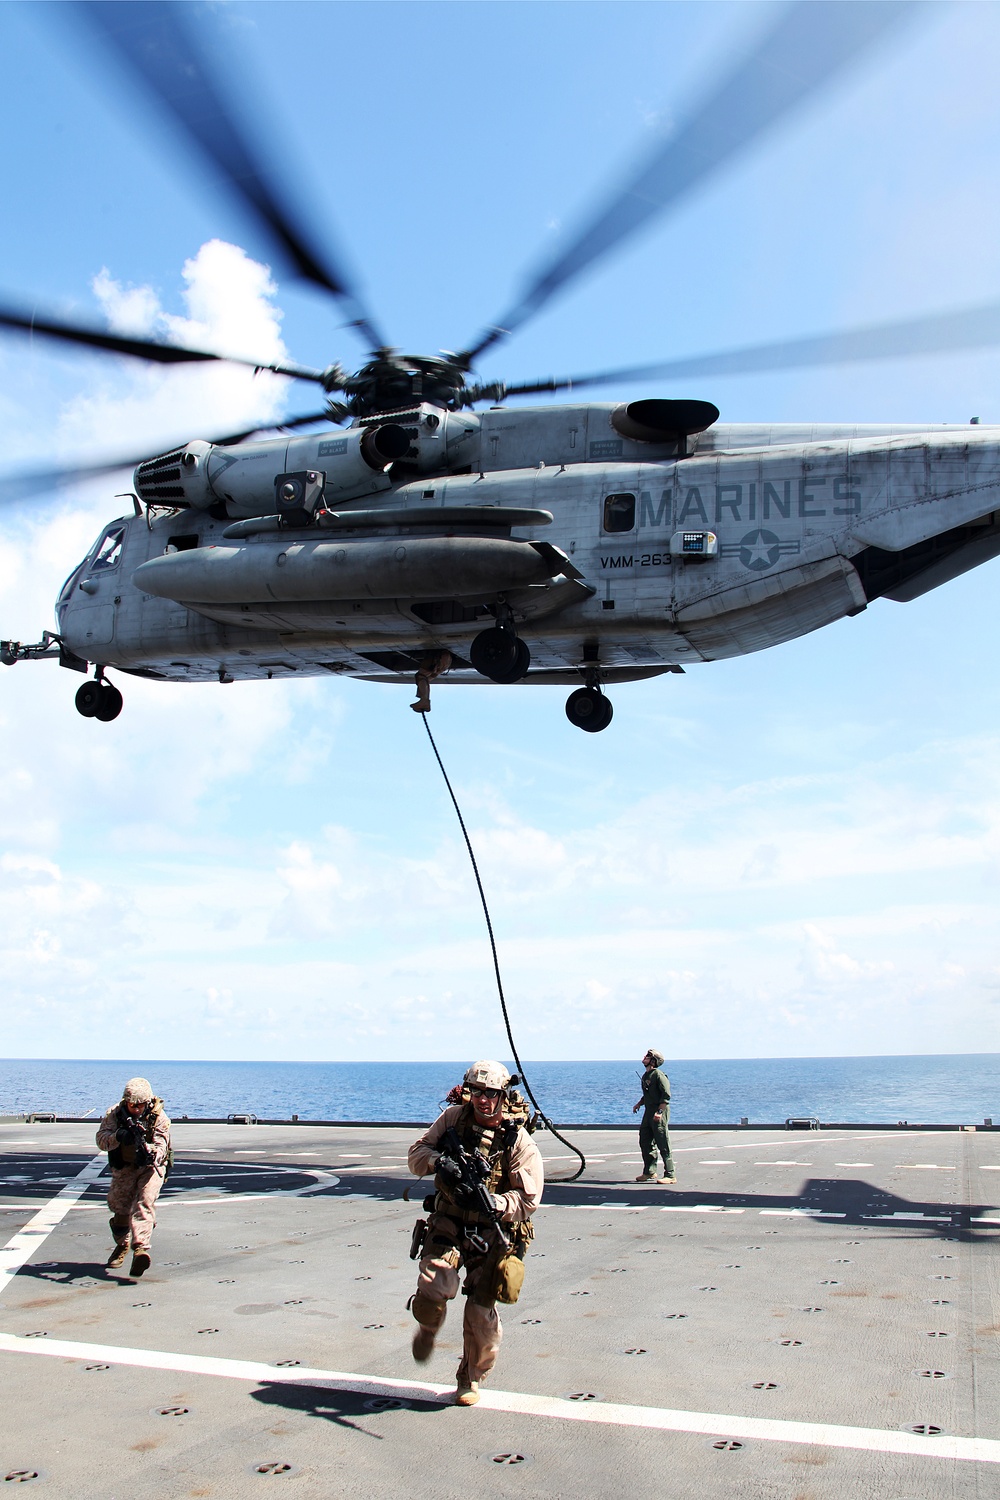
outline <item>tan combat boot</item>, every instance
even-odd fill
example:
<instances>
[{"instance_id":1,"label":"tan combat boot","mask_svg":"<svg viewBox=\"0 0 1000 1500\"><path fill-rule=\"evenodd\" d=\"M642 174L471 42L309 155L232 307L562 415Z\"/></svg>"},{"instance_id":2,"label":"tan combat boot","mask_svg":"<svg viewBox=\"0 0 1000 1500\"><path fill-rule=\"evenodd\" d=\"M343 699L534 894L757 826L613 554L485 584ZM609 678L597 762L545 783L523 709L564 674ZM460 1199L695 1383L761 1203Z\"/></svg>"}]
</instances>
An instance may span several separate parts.
<instances>
[{"instance_id":1,"label":"tan combat boot","mask_svg":"<svg viewBox=\"0 0 1000 1500\"><path fill-rule=\"evenodd\" d=\"M142 1251L138 1251L133 1254L132 1264L130 1268L129 1275L134 1278L140 1278L149 1267L151 1263L151 1256L147 1253Z\"/></svg>"},{"instance_id":2,"label":"tan combat boot","mask_svg":"<svg viewBox=\"0 0 1000 1500\"><path fill-rule=\"evenodd\" d=\"M106 1262L106 1268L111 1269L116 1269L122 1266L128 1254L128 1241L116 1243L115 1247Z\"/></svg>"},{"instance_id":3,"label":"tan combat boot","mask_svg":"<svg viewBox=\"0 0 1000 1500\"><path fill-rule=\"evenodd\" d=\"M459 1406L471 1406L477 1404L480 1398L478 1381L470 1379L468 1366L464 1359L458 1367L456 1375L456 1387L455 1404Z\"/></svg>"}]
</instances>

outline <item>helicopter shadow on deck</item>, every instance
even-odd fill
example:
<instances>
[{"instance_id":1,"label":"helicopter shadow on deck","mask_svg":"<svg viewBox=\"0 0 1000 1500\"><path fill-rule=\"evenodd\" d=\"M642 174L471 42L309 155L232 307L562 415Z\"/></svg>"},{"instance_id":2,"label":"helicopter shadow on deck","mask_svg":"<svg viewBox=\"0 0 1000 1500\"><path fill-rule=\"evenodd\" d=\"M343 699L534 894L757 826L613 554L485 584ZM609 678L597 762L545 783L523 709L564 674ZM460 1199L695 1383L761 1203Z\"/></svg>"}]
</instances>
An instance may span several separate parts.
<instances>
[{"instance_id":1,"label":"helicopter shadow on deck","mask_svg":"<svg viewBox=\"0 0 1000 1500\"><path fill-rule=\"evenodd\" d=\"M977 1243L984 1239L989 1231L977 1232L973 1217L993 1210L992 1204L951 1204L938 1201L908 1199L861 1179L809 1178L798 1194L686 1191L629 1188L611 1184L594 1188L549 1182L546 1186L546 1203L557 1206L583 1208L682 1210L723 1214L727 1210L802 1216L818 1226L828 1226L834 1230L848 1226L885 1229L910 1237L914 1234ZM912 1219L892 1217L896 1215L913 1215Z\"/></svg>"},{"instance_id":2,"label":"helicopter shadow on deck","mask_svg":"<svg viewBox=\"0 0 1000 1500\"><path fill-rule=\"evenodd\" d=\"M838 1215L834 1218L814 1217L811 1222L832 1226L869 1226L901 1231L907 1238L916 1234L980 1243L990 1231L978 1231L973 1221L979 1214L999 1213L996 1205L985 1203L948 1204L937 1200L911 1200L861 1179L810 1178L798 1194L726 1193L644 1187L623 1183L572 1183L551 1178L546 1182L544 1202L549 1206L590 1209L611 1208L706 1210L712 1212L735 1210L811 1215ZM418 1213L430 1180L407 1180L372 1169L340 1169L340 1184L309 1194L310 1199L363 1198L385 1202L399 1202L408 1188L408 1205ZM914 1215L912 1221L891 1218L896 1215Z\"/></svg>"},{"instance_id":3,"label":"helicopter shadow on deck","mask_svg":"<svg viewBox=\"0 0 1000 1500\"><path fill-rule=\"evenodd\" d=\"M192 1184L197 1184L195 1191L209 1191L221 1197L266 1193L286 1194L316 1187L317 1179L312 1173L292 1167L264 1170L252 1164L222 1161L207 1163L195 1160L177 1160L159 1196L161 1205L192 1192ZM38 1153L23 1157L12 1153L4 1158L4 1171L0 1172L0 1195L5 1193L31 1203L37 1199L50 1202L59 1185L72 1183L81 1159L60 1154L49 1157ZM105 1173L88 1187L80 1202L90 1204L107 1195L111 1175Z\"/></svg>"}]
</instances>

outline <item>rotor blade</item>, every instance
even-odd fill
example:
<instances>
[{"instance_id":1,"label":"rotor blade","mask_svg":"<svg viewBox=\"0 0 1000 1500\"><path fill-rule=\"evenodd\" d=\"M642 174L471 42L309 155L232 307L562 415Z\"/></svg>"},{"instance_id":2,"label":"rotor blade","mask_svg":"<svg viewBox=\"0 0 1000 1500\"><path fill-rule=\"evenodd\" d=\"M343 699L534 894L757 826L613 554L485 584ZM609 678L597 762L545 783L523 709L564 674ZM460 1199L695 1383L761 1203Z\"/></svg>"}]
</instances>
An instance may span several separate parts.
<instances>
[{"instance_id":1,"label":"rotor blade","mask_svg":"<svg viewBox=\"0 0 1000 1500\"><path fill-rule=\"evenodd\" d=\"M1000 301L957 311L823 335L790 340L639 366L621 368L577 377L554 378L506 387L507 396L582 388L607 383L658 379L669 380L710 375L724 376L959 351L1000 345Z\"/></svg>"},{"instance_id":2,"label":"rotor blade","mask_svg":"<svg viewBox=\"0 0 1000 1500\"><path fill-rule=\"evenodd\" d=\"M743 151L796 106L806 101L888 30L916 8L907 0L866 0L862 3L846 3L842 0L800 0L784 8L774 25L747 57L734 68L625 187L610 199L562 254L532 277L520 300L461 357L467 364L540 310L557 291L663 211L672 207L724 164Z\"/></svg>"},{"instance_id":3,"label":"rotor blade","mask_svg":"<svg viewBox=\"0 0 1000 1500\"><path fill-rule=\"evenodd\" d=\"M0 504L8 504L28 499L45 497L45 492L94 479L117 472L134 469L156 455L147 451L139 456L131 455L87 465L77 465L29 472L0 478ZM216 446L229 446L249 439L262 432L299 428L328 418L326 411L257 426L253 428L208 440ZM183 443L171 445L164 443L159 452L170 452L172 447L181 447Z\"/></svg>"},{"instance_id":4,"label":"rotor blade","mask_svg":"<svg viewBox=\"0 0 1000 1500\"><path fill-rule=\"evenodd\" d=\"M147 340L117 335L108 331L95 329L23 312L0 305L0 326L36 335L165 364L220 361L240 364L322 384L325 373L291 363L267 363Z\"/></svg>"},{"instance_id":5,"label":"rotor blade","mask_svg":"<svg viewBox=\"0 0 1000 1500\"><path fill-rule=\"evenodd\" d=\"M75 0L78 7L109 41L130 70L150 88L189 139L218 170L279 245L299 276L334 295L346 306L351 325L358 329L374 351L385 343L344 270L329 252L325 256L315 247L263 167L228 106L184 16L191 8L171 0L145 0L141 5L123 4L115 0Z\"/></svg>"},{"instance_id":6,"label":"rotor blade","mask_svg":"<svg viewBox=\"0 0 1000 1500\"><path fill-rule=\"evenodd\" d=\"M209 440L216 446L227 446L248 440L260 433L274 430L279 432L296 429L321 421L329 422L331 419L328 410L322 412L307 414L262 426L260 425L242 432Z\"/></svg>"}]
</instances>

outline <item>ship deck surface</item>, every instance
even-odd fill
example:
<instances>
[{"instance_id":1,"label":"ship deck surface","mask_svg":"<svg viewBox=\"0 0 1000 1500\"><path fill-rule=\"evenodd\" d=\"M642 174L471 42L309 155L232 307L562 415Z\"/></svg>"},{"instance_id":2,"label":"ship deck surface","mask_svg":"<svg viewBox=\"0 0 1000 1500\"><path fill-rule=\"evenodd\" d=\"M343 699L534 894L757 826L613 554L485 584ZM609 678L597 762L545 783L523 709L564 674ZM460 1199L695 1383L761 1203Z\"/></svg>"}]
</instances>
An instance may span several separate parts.
<instances>
[{"instance_id":1,"label":"ship deck surface","mask_svg":"<svg viewBox=\"0 0 1000 1500\"><path fill-rule=\"evenodd\" d=\"M449 1405L461 1339L461 1306L453 1308L429 1365L411 1361L409 1235L422 1198L405 1165L413 1128L174 1123L176 1164L160 1202L152 1268L141 1281L103 1268L111 1244L92 1124L0 1124L0 1480L69 1500L173 1500L286 1492L303 1497L603 1497L614 1493L705 1500L929 1500L1000 1495L1000 1135L856 1127L804 1132L717 1129L676 1133L677 1187L636 1185L639 1163L633 1130L588 1131L578 1137L591 1163L580 1183L556 1182L576 1165L549 1135L538 1135L550 1174L520 1302L502 1311L506 1341L478 1408Z\"/></svg>"}]
</instances>

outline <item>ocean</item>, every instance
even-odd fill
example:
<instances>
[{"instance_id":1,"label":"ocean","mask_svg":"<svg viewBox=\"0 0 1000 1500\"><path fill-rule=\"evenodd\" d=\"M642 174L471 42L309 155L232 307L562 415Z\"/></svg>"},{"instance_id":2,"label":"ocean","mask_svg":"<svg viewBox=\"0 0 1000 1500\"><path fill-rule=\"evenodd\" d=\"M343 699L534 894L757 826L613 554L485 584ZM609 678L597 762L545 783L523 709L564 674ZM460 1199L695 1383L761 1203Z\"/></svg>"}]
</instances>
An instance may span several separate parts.
<instances>
[{"instance_id":1,"label":"ocean","mask_svg":"<svg viewBox=\"0 0 1000 1500\"><path fill-rule=\"evenodd\" d=\"M53 1109L57 1114L98 1116L120 1097L124 1080L137 1074L148 1077L172 1117L221 1117L244 1111L273 1119L395 1121L420 1122L434 1118L448 1090L463 1077L464 1062L221 1062L58 1060L0 1060L0 1115ZM780 1122L791 1116L814 1115L824 1122L980 1123L989 1116L1000 1122L1000 1054L987 1054L809 1058L716 1059L666 1061L672 1089L671 1121L678 1123ZM632 1120L631 1106L639 1097L638 1062L532 1062L525 1061L526 1075L543 1110L556 1123L624 1124Z\"/></svg>"}]
</instances>

